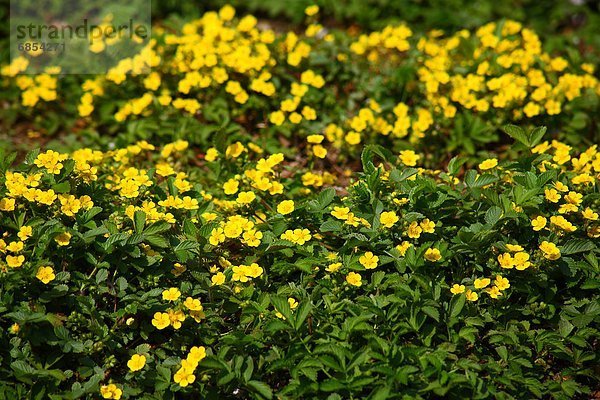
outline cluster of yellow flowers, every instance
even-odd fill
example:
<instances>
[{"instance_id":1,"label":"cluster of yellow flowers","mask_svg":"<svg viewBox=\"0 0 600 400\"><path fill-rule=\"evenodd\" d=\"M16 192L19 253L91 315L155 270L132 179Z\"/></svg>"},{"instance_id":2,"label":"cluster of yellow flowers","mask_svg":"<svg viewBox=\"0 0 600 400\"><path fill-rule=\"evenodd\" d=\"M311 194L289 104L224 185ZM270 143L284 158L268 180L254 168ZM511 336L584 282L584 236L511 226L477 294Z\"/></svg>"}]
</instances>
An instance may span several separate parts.
<instances>
[{"instance_id":1,"label":"cluster of yellow flowers","mask_svg":"<svg viewBox=\"0 0 600 400\"><path fill-rule=\"evenodd\" d=\"M403 234L411 239L419 239L422 233L433 234L435 231L435 222L426 218L419 222L415 221L411 222L402 221L401 225L405 227ZM344 221L345 225L356 228L360 226L370 228L371 224L364 218L357 218L353 212L347 207L334 206L330 214L337 219ZM380 225L385 229L393 229L401 219L395 211L382 211L379 217ZM359 257L359 264L367 270L378 268L379 257L369 250ZM430 247L424 252L423 256L425 260L434 263L440 261L442 257L441 251L434 247ZM346 277L346 282L351 285L356 286L362 286L362 278L360 274L352 271ZM407 251L414 244L406 240L394 247L395 249L403 258ZM335 262L327 266L326 271L330 273L335 273L342 267L342 263ZM404 205L408 202L399 202L398 205Z\"/></svg>"},{"instance_id":2,"label":"cluster of yellow flowers","mask_svg":"<svg viewBox=\"0 0 600 400\"><path fill-rule=\"evenodd\" d=\"M546 207L549 213L545 215L536 215L531 218L531 224L534 231L542 232L549 230L561 236L575 232L580 224L590 238L600 237L599 214L590 207L582 207L583 194L593 189L594 184L600 175L600 153L597 145L593 145L576 157L571 157L571 147L556 141L551 143L543 142L532 150L537 154L551 154L552 160L541 164L540 168L542 172L549 168L560 168L573 172L570 181L556 181L547 185L544 191L544 196L547 202ZM549 253L556 255L556 251Z\"/></svg>"},{"instance_id":3,"label":"cluster of yellow flowers","mask_svg":"<svg viewBox=\"0 0 600 400\"><path fill-rule=\"evenodd\" d=\"M184 311L187 311L192 318L199 324L205 316L202 305L199 299L188 297L182 302L177 300L181 298L181 292L176 288L170 288L163 291L162 295L162 299L176 304L174 308L170 308L165 312L156 312L153 317L152 321L152 325L161 330L171 326L176 330L181 328L182 324L186 319L186 315Z\"/></svg>"},{"instance_id":4,"label":"cluster of yellow flowers","mask_svg":"<svg viewBox=\"0 0 600 400\"><path fill-rule=\"evenodd\" d=\"M309 230L305 228L303 229L298 228L293 230L287 230L279 237L283 240L286 240L298 245L303 245L307 242L311 240L312 236Z\"/></svg>"},{"instance_id":5,"label":"cluster of yellow flowers","mask_svg":"<svg viewBox=\"0 0 600 400\"><path fill-rule=\"evenodd\" d=\"M466 299L473 302L479 300L479 295L475 290L483 289L491 298L496 299L501 296L503 291L511 287L508 279L497 274L493 282L493 286L489 286L492 282L490 278L476 278L473 283L474 290L470 289L466 289L465 285L459 284L454 284L450 290L454 295L465 293Z\"/></svg>"},{"instance_id":6,"label":"cluster of yellow flowers","mask_svg":"<svg viewBox=\"0 0 600 400\"><path fill-rule=\"evenodd\" d=\"M269 117L270 122L277 126L282 125L286 120L286 112L289 121L293 124L298 124L304 119L310 121L317 120L317 111L308 105L304 105L300 111L299 107L303 98L309 91L310 86L316 89L322 88L325 84L324 78L320 75L316 74L311 70L307 70L302 73L300 79L300 83L292 82L289 96L280 102L280 109L271 113Z\"/></svg>"},{"instance_id":7,"label":"cluster of yellow flowers","mask_svg":"<svg viewBox=\"0 0 600 400\"><path fill-rule=\"evenodd\" d=\"M345 122L346 135L343 124L330 124L325 131L328 140L338 148L345 142L350 145L358 145L367 133L403 138L410 134L409 139L417 143L433 125L433 120L453 119L461 108L480 113L503 111L512 112L506 116L511 119L530 118L543 114L552 115L560 114L565 104L581 96L588 90L600 95L600 82L593 76L594 68L590 63L572 67L563 57L553 57L541 51L541 43L536 34L515 21L507 21L502 24L490 23L479 28L474 35L465 30L448 37L440 31L433 31L426 37L420 39L415 46L419 81L422 86L411 107L404 103L399 103L392 109L393 113L382 112L378 103L371 99L368 107L358 110L355 116ZM396 64L405 58L410 45L406 39L412 35L409 29L402 25L395 27L387 27L382 31L360 36L351 46L351 51L358 55L365 55L379 69L384 62ZM472 39L476 43L467 50L461 44Z\"/></svg>"},{"instance_id":8,"label":"cluster of yellow flowers","mask_svg":"<svg viewBox=\"0 0 600 400\"><path fill-rule=\"evenodd\" d=\"M110 399L117 400L121 399L123 393L121 388L120 388L116 385L117 384L111 383L107 385L102 385L100 388L100 393L104 399Z\"/></svg>"},{"instance_id":9,"label":"cluster of yellow flowers","mask_svg":"<svg viewBox=\"0 0 600 400\"><path fill-rule=\"evenodd\" d=\"M544 215L537 212L531 218L531 226L534 232L538 232L542 235L548 232L559 238L574 233L580 225L591 239L600 237L599 214L590 207L581 207L583 200L584 194L593 191L594 185L600 178L600 154L597 149L597 145L592 146L577 157L571 157L571 147L557 141L539 143L532 151L537 154L549 154L551 159L542 162L539 166L540 171L544 172L551 168L569 172L570 181L558 180L548 183L544 189L544 197L547 202L539 208L549 213ZM542 236L536 254L528 253L521 245L508 243L504 245L505 251L498 255L497 259L500 267L504 269L515 269L520 271L539 266L548 261L557 261L561 256L561 252L557 244ZM508 286L495 284L496 286L485 290L491 297L497 299ZM483 171L488 171L496 168L498 164L496 159L487 159L478 166ZM489 284L489 278L479 278L474 281L475 289L486 288ZM465 289L464 285L454 284L450 290L455 294L463 293ZM476 293L468 290L467 299L474 301L478 299ZM513 177L509 174L505 174L499 170L506 182L513 182ZM513 209L522 213L523 208L519 205L513 203Z\"/></svg>"},{"instance_id":10,"label":"cluster of yellow flowers","mask_svg":"<svg viewBox=\"0 0 600 400\"><path fill-rule=\"evenodd\" d=\"M193 346L188 353L187 357L181 361L181 366L175 374L173 378L175 383L179 384L181 387L185 387L194 382L196 377L195 377L194 373L200 361L202 361L206 356L206 349L202 346Z\"/></svg>"},{"instance_id":11,"label":"cluster of yellow flowers","mask_svg":"<svg viewBox=\"0 0 600 400\"><path fill-rule=\"evenodd\" d=\"M460 45L462 41L471 39L469 31L461 31L447 38L437 31L420 40L416 47L424 54L420 60L419 79L424 86L427 99L436 111L451 119L456 109L452 103L477 112L485 112L491 109L503 109L512 110L512 118L521 118L523 113L529 118L542 114L555 115L560 113L564 103L580 96L588 88L600 94L600 86L593 74L593 65L583 64L580 71L572 72L573 68L563 57L553 57L542 51L540 39L534 32L517 22L508 20L502 24L490 23L479 28L475 33L475 46L466 54Z\"/></svg>"}]
</instances>

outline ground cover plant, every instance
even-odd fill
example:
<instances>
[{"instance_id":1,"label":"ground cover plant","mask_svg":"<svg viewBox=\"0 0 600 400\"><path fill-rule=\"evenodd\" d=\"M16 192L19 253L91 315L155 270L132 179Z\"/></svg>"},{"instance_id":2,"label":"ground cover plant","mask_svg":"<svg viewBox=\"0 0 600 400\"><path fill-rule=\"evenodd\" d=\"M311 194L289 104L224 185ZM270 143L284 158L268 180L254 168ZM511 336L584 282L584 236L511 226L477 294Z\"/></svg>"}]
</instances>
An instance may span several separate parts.
<instances>
[{"instance_id":1,"label":"ground cover plant","mask_svg":"<svg viewBox=\"0 0 600 400\"><path fill-rule=\"evenodd\" d=\"M226 5L186 20L184 16L156 20L151 44L137 57L126 59L106 74L94 76L24 75L26 58L3 64L0 118L5 131L0 176L0 399L196 399L257 399L596 398L600 392L600 263L600 219L597 48L548 41L525 23L504 19L447 30L425 30L414 20L348 28L349 13L327 27L333 9L308 3L283 27ZM137 73L143 65L153 67L150 74Z\"/></svg>"}]
</instances>

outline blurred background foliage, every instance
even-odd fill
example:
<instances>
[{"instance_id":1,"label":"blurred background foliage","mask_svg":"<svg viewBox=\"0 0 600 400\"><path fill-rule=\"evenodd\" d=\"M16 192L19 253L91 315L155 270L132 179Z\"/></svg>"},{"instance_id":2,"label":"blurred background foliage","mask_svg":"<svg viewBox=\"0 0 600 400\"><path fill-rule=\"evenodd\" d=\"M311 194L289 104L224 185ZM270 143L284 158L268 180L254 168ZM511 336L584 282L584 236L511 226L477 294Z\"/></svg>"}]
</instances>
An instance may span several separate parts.
<instances>
[{"instance_id":1,"label":"blurred background foliage","mask_svg":"<svg viewBox=\"0 0 600 400\"><path fill-rule=\"evenodd\" d=\"M403 21L408 23L414 31L422 32L434 29L441 29L447 32L473 28L498 19L507 18L522 22L532 28L545 39L568 40L582 46L600 47L600 35L597 30L600 25L600 2L595 0L475 0L280 0L194 0L190 1L172 0L152 0L153 15L156 20L175 16L196 17L208 10L217 9L225 4L231 4L241 13L251 12L258 17L270 19L274 18L295 24L301 23L304 19L304 9L311 4L319 5L325 22L330 26L348 26L357 25L364 30L377 30L391 23Z\"/></svg>"},{"instance_id":2,"label":"blurred background foliage","mask_svg":"<svg viewBox=\"0 0 600 400\"><path fill-rule=\"evenodd\" d=\"M421 32L438 29L450 32L473 28L498 19L508 18L522 22L536 31L545 41L548 50L563 45L565 41L575 45L582 51L587 52L600 48L600 35L598 31L600 24L600 2L595 0L515 0L507 1L485 0L284 0L152 0L153 21L173 19L183 19L187 20L199 17L208 10L215 10L226 4L234 5L240 14L251 13L262 19L275 19L280 23L299 24L305 19L304 10L308 5L315 4L320 5L322 20L326 26L345 27L356 27L366 31L379 29L391 23L403 21L408 23L414 31ZM2 62L7 62L9 56L7 43L9 31L10 0L0 0L0 18L3 22L0 26L0 55Z\"/></svg>"}]
</instances>

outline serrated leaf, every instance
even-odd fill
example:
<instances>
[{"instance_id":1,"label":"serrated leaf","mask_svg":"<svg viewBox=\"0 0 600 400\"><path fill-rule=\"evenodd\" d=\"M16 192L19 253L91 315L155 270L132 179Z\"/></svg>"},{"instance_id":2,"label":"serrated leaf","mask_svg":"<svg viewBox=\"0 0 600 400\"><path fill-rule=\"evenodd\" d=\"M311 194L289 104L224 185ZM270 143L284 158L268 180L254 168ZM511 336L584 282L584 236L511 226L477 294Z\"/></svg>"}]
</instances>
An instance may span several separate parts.
<instances>
[{"instance_id":1,"label":"serrated leaf","mask_svg":"<svg viewBox=\"0 0 600 400\"><path fill-rule=\"evenodd\" d=\"M497 206L492 206L486 211L485 218L486 223L493 226L494 225L498 222L501 217L503 213L501 208Z\"/></svg>"},{"instance_id":2,"label":"serrated leaf","mask_svg":"<svg viewBox=\"0 0 600 400\"><path fill-rule=\"evenodd\" d=\"M272 389L265 383L260 381L253 380L248 382L247 383L248 388L254 392L260 394L263 398L271 400L273 397Z\"/></svg>"},{"instance_id":3,"label":"serrated leaf","mask_svg":"<svg viewBox=\"0 0 600 400\"><path fill-rule=\"evenodd\" d=\"M596 247L592 241L589 240L575 239L570 240L562 246L559 247L562 255L569 255L594 250Z\"/></svg>"},{"instance_id":4,"label":"serrated leaf","mask_svg":"<svg viewBox=\"0 0 600 400\"><path fill-rule=\"evenodd\" d=\"M342 222L336 220L330 219L321 224L321 225L319 229L320 232L337 232L341 231L343 226Z\"/></svg>"},{"instance_id":5,"label":"serrated leaf","mask_svg":"<svg viewBox=\"0 0 600 400\"><path fill-rule=\"evenodd\" d=\"M298 308L295 312L294 326L297 331L301 328L309 314L312 309L312 305L309 299L303 300Z\"/></svg>"},{"instance_id":6,"label":"serrated leaf","mask_svg":"<svg viewBox=\"0 0 600 400\"><path fill-rule=\"evenodd\" d=\"M528 147L530 147L529 140L528 136L527 135L523 129L519 127L514 125L509 124L502 127L503 131L516 140Z\"/></svg>"},{"instance_id":7,"label":"serrated leaf","mask_svg":"<svg viewBox=\"0 0 600 400\"><path fill-rule=\"evenodd\" d=\"M142 233L143 231L146 219L146 215L145 212L139 210L134 212L134 221L133 219L134 224L134 228L136 233Z\"/></svg>"}]
</instances>

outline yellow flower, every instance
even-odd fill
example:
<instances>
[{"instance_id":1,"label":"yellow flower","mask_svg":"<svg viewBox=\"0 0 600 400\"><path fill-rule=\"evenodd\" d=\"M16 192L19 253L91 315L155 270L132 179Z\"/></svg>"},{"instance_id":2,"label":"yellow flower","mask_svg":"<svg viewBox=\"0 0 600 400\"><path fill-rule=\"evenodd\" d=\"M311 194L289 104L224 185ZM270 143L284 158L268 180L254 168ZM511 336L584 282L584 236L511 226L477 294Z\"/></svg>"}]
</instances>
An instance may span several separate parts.
<instances>
[{"instance_id":1,"label":"yellow flower","mask_svg":"<svg viewBox=\"0 0 600 400\"><path fill-rule=\"evenodd\" d=\"M170 325L170 321L169 314L166 313L156 312L153 319L152 320L152 325L156 327L157 329L161 330L169 326Z\"/></svg>"},{"instance_id":2,"label":"yellow flower","mask_svg":"<svg viewBox=\"0 0 600 400\"><path fill-rule=\"evenodd\" d=\"M36 274L36 278L43 282L44 284L48 284L51 281L55 279L55 276L53 268L49 266L45 267L40 267L37 272Z\"/></svg>"},{"instance_id":3,"label":"yellow flower","mask_svg":"<svg viewBox=\"0 0 600 400\"><path fill-rule=\"evenodd\" d=\"M134 354L131 358L127 363L128 368L133 372L141 370L144 367L146 363L146 357L143 355L138 354Z\"/></svg>"},{"instance_id":4,"label":"yellow flower","mask_svg":"<svg viewBox=\"0 0 600 400\"><path fill-rule=\"evenodd\" d=\"M212 276L211 279L212 285L221 285L225 283L225 279L226 279L225 275L221 272L218 272L218 273Z\"/></svg>"},{"instance_id":5,"label":"yellow flower","mask_svg":"<svg viewBox=\"0 0 600 400\"><path fill-rule=\"evenodd\" d=\"M466 299L473 302L478 300L478 295L476 292L472 291L469 288L466 293Z\"/></svg>"},{"instance_id":6,"label":"yellow flower","mask_svg":"<svg viewBox=\"0 0 600 400\"><path fill-rule=\"evenodd\" d=\"M419 238L423 230L416 221L414 221L409 225L407 233L409 237L414 239Z\"/></svg>"},{"instance_id":7,"label":"yellow flower","mask_svg":"<svg viewBox=\"0 0 600 400\"><path fill-rule=\"evenodd\" d=\"M493 158L491 159L487 159L483 161L483 162L479 164L479 169L483 171L491 169L497 166L499 164L498 163L497 159Z\"/></svg>"},{"instance_id":8,"label":"yellow flower","mask_svg":"<svg viewBox=\"0 0 600 400\"><path fill-rule=\"evenodd\" d=\"M321 145L315 145L313 148L313 154L317 157L323 159L327 156L327 149Z\"/></svg>"},{"instance_id":9,"label":"yellow flower","mask_svg":"<svg viewBox=\"0 0 600 400\"><path fill-rule=\"evenodd\" d=\"M253 230L249 230L243 234L243 242L249 246L252 247L256 247L260 245L261 241L260 241L263 237L263 233L259 231Z\"/></svg>"},{"instance_id":10,"label":"yellow flower","mask_svg":"<svg viewBox=\"0 0 600 400\"><path fill-rule=\"evenodd\" d=\"M519 252L524 250L524 248L520 245L516 244L518 245L510 244L506 244L506 248L511 252Z\"/></svg>"},{"instance_id":11,"label":"yellow flower","mask_svg":"<svg viewBox=\"0 0 600 400\"><path fill-rule=\"evenodd\" d=\"M465 287L464 285L454 284L450 290L452 294L460 294L464 292L465 291Z\"/></svg>"},{"instance_id":12,"label":"yellow flower","mask_svg":"<svg viewBox=\"0 0 600 400\"><path fill-rule=\"evenodd\" d=\"M512 257L509 253L505 253L498 255L498 261L501 267L507 269L512 269L514 266L514 261Z\"/></svg>"},{"instance_id":13,"label":"yellow flower","mask_svg":"<svg viewBox=\"0 0 600 400\"><path fill-rule=\"evenodd\" d=\"M22 226L19 230L17 236L23 241L27 240L32 234L32 227L30 226Z\"/></svg>"},{"instance_id":14,"label":"yellow flower","mask_svg":"<svg viewBox=\"0 0 600 400\"><path fill-rule=\"evenodd\" d=\"M531 262L528 261L530 257L528 253L524 252L519 252L514 255L513 261L514 267L518 270L524 270L531 266Z\"/></svg>"},{"instance_id":15,"label":"yellow flower","mask_svg":"<svg viewBox=\"0 0 600 400\"><path fill-rule=\"evenodd\" d=\"M399 221L398 217L394 211L390 211L388 212L382 212L380 216L380 221L382 225L386 228L391 228L395 223Z\"/></svg>"},{"instance_id":16,"label":"yellow flower","mask_svg":"<svg viewBox=\"0 0 600 400\"><path fill-rule=\"evenodd\" d=\"M283 200L277 207L277 212L283 215L285 215L289 214L293 212L295 208L294 201L292 200Z\"/></svg>"},{"instance_id":17,"label":"yellow flower","mask_svg":"<svg viewBox=\"0 0 600 400\"><path fill-rule=\"evenodd\" d=\"M557 190L561 192L565 192L569 191L569 190L568 186L563 183L559 181L558 181L556 182L555 182L554 186Z\"/></svg>"},{"instance_id":18,"label":"yellow flower","mask_svg":"<svg viewBox=\"0 0 600 400\"><path fill-rule=\"evenodd\" d=\"M340 262L336 263L333 263L328 265L325 269L326 271L330 273L334 273L338 271L342 266L342 263L338 263Z\"/></svg>"},{"instance_id":19,"label":"yellow flower","mask_svg":"<svg viewBox=\"0 0 600 400\"><path fill-rule=\"evenodd\" d=\"M13 253L17 253L23 250L24 246L24 243L20 241L16 242L17 241L12 241L6 248L6 250Z\"/></svg>"},{"instance_id":20,"label":"yellow flower","mask_svg":"<svg viewBox=\"0 0 600 400\"><path fill-rule=\"evenodd\" d=\"M359 258L359 263L365 267L365 269L373 269L377 267L379 259L379 257L374 255L372 252L367 252Z\"/></svg>"},{"instance_id":21,"label":"yellow flower","mask_svg":"<svg viewBox=\"0 0 600 400\"><path fill-rule=\"evenodd\" d=\"M185 321L186 317L184 313L182 311L169 309L167 312L171 326L173 326L174 329L178 329L182 326L182 322Z\"/></svg>"},{"instance_id":22,"label":"yellow flower","mask_svg":"<svg viewBox=\"0 0 600 400\"><path fill-rule=\"evenodd\" d=\"M235 15L235 8L230 5L224 5L219 11L219 16L222 20L226 21L230 21Z\"/></svg>"},{"instance_id":23,"label":"yellow flower","mask_svg":"<svg viewBox=\"0 0 600 400\"><path fill-rule=\"evenodd\" d=\"M167 289L162 292L162 296L163 300L171 301L175 301L176 300L181 296L181 292L176 288L170 288L168 289Z\"/></svg>"},{"instance_id":24,"label":"yellow flower","mask_svg":"<svg viewBox=\"0 0 600 400\"><path fill-rule=\"evenodd\" d=\"M187 359L188 361L192 361L197 363L204 359L206 356L206 350L204 346L193 346L190 350L188 354Z\"/></svg>"},{"instance_id":25,"label":"yellow flower","mask_svg":"<svg viewBox=\"0 0 600 400\"><path fill-rule=\"evenodd\" d=\"M228 181L223 184L223 188L224 192L226 195L230 195L234 194L238 191L239 183L237 180L233 179L229 179Z\"/></svg>"},{"instance_id":26,"label":"yellow flower","mask_svg":"<svg viewBox=\"0 0 600 400\"><path fill-rule=\"evenodd\" d=\"M283 112L280 111L276 111L271 113L269 118L270 122L277 126L278 126L282 125L285 120L285 116Z\"/></svg>"},{"instance_id":27,"label":"yellow flower","mask_svg":"<svg viewBox=\"0 0 600 400\"><path fill-rule=\"evenodd\" d=\"M534 231L539 231L543 229L546 226L547 220L546 218L542 216L537 216L539 217L534 218L531 222Z\"/></svg>"},{"instance_id":28,"label":"yellow flower","mask_svg":"<svg viewBox=\"0 0 600 400\"><path fill-rule=\"evenodd\" d=\"M290 307L291 310L293 310L297 308L299 304L298 301L293 298L289 297L291 298L288 298L288 303Z\"/></svg>"},{"instance_id":29,"label":"yellow flower","mask_svg":"<svg viewBox=\"0 0 600 400\"><path fill-rule=\"evenodd\" d=\"M245 192L240 192L237 197L236 202L240 204L248 204L254 201L256 197L256 196L253 191L249 191Z\"/></svg>"},{"instance_id":30,"label":"yellow flower","mask_svg":"<svg viewBox=\"0 0 600 400\"><path fill-rule=\"evenodd\" d=\"M553 203L557 203L560 200L561 196L556 189L545 189L545 198L549 201Z\"/></svg>"},{"instance_id":31,"label":"yellow flower","mask_svg":"<svg viewBox=\"0 0 600 400\"><path fill-rule=\"evenodd\" d=\"M543 241L539 246L539 249L542 251L545 258L551 260L556 260L561 257L561 253L557 246L553 243L547 241Z\"/></svg>"},{"instance_id":32,"label":"yellow flower","mask_svg":"<svg viewBox=\"0 0 600 400\"><path fill-rule=\"evenodd\" d=\"M346 277L346 282L351 285L359 287L362 285L361 277L360 274L353 272L349 272L347 276Z\"/></svg>"},{"instance_id":33,"label":"yellow flower","mask_svg":"<svg viewBox=\"0 0 600 400\"><path fill-rule=\"evenodd\" d=\"M578 228L562 216L552 216L550 219L551 224L556 226L565 231L570 232L574 232Z\"/></svg>"},{"instance_id":34,"label":"yellow flower","mask_svg":"<svg viewBox=\"0 0 600 400\"><path fill-rule=\"evenodd\" d=\"M435 222L429 220L429 219L425 219L419 224L423 232L428 233L434 233L435 231Z\"/></svg>"},{"instance_id":35,"label":"yellow flower","mask_svg":"<svg viewBox=\"0 0 600 400\"><path fill-rule=\"evenodd\" d=\"M319 11L319 6L317 5L312 5L305 8L305 14L308 16L312 16L316 15Z\"/></svg>"},{"instance_id":36,"label":"yellow flower","mask_svg":"<svg viewBox=\"0 0 600 400\"><path fill-rule=\"evenodd\" d=\"M407 241L403 241L402 243L396 246L396 249L400 252L401 256L405 256L406 252L412 245L412 244Z\"/></svg>"},{"instance_id":37,"label":"yellow flower","mask_svg":"<svg viewBox=\"0 0 600 400\"><path fill-rule=\"evenodd\" d=\"M598 213L594 212L591 208L587 207L582 213L583 218L593 221L594 221L598 220L599 216Z\"/></svg>"},{"instance_id":38,"label":"yellow flower","mask_svg":"<svg viewBox=\"0 0 600 400\"><path fill-rule=\"evenodd\" d=\"M351 131L353 132L349 132L345 137L345 141L349 144L352 145L356 145L360 143L361 141L361 137L359 133L357 132Z\"/></svg>"},{"instance_id":39,"label":"yellow flower","mask_svg":"<svg viewBox=\"0 0 600 400\"><path fill-rule=\"evenodd\" d=\"M427 249L424 255L425 259L432 262L436 262L440 260L441 258L441 254L439 250L435 248L430 248L428 249Z\"/></svg>"},{"instance_id":40,"label":"yellow flower","mask_svg":"<svg viewBox=\"0 0 600 400\"><path fill-rule=\"evenodd\" d=\"M503 276L497 275L495 280L494 283L499 290L502 291L508 289L510 286L509 280L506 278L501 277Z\"/></svg>"},{"instance_id":41,"label":"yellow flower","mask_svg":"<svg viewBox=\"0 0 600 400\"><path fill-rule=\"evenodd\" d=\"M564 196L564 200L568 203L570 204L577 205L577 206L581 204L583 196L581 193L571 191L566 195Z\"/></svg>"},{"instance_id":42,"label":"yellow flower","mask_svg":"<svg viewBox=\"0 0 600 400\"><path fill-rule=\"evenodd\" d=\"M17 323L13 323L9 329L9 332L12 334L17 334L20 330L20 325Z\"/></svg>"},{"instance_id":43,"label":"yellow flower","mask_svg":"<svg viewBox=\"0 0 600 400\"><path fill-rule=\"evenodd\" d=\"M411 150L404 150L400 152L400 159L403 164L407 166L412 167L417 165L417 162L420 158L421 157Z\"/></svg>"},{"instance_id":44,"label":"yellow flower","mask_svg":"<svg viewBox=\"0 0 600 400\"><path fill-rule=\"evenodd\" d=\"M191 297L187 297L183 304L186 307L190 310L195 311L202 311L203 307L199 299L194 299Z\"/></svg>"},{"instance_id":45,"label":"yellow flower","mask_svg":"<svg viewBox=\"0 0 600 400\"><path fill-rule=\"evenodd\" d=\"M226 236L223 229L221 228L216 228L212 230L209 240L209 243L214 246L218 245L226 240Z\"/></svg>"},{"instance_id":46,"label":"yellow flower","mask_svg":"<svg viewBox=\"0 0 600 400\"><path fill-rule=\"evenodd\" d=\"M175 276L179 276L184 273L187 269L185 266L179 263L174 263L174 266L172 271L171 271Z\"/></svg>"},{"instance_id":47,"label":"yellow flower","mask_svg":"<svg viewBox=\"0 0 600 400\"><path fill-rule=\"evenodd\" d=\"M347 220L350 212L350 209L347 207L337 207L337 205L331 213L331 215L338 219L345 220Z\"/></svg>"},{"instance_id":48,"label":"yellow flower","mask_svg":"<svg viewBox=\"0 0 600 400\"><path fill-rule=\"evenodd\" d=\"M490 296L491 298L496 299L500 296L503 295L498 287L499 286L493 286L493 287L486 289L486 291Z\"/></svg>"},{"instance_id":49,"label":"yellow flower","mask_svg":"<svg viewBox=\"0 0 600 400\"><path fill-rule=\"evenodd\" d=\"M206 161L211 162L215 161L218 158L219 154L218 150L214 148L209 148L206 153L204 158L205 158Z\"/></svg>"},{"instance_id":50,"label":"yellow flower","mask_svg":"<svg viewBox=\"0 0 600 400\"><path fill-rule=\"evenodd\" d=\"M56 236L54 239L59 246L65 246L69 245L72 235L68 232L63 232Z\"/></svg>"},{"instance_id":51,"label":"yellow flower","mask_svg":"<svg viewBox=\"0 0 600 400\"><path fill-rule=\"evenodd\" d=\"M112 384L101 386L100 391L101 394L104 399L109 399L118 400L121 398L122 394L122 390L116 386L117 385L110 383Z\"/></svg>"},{"instance_id":52,"label":"yellow flower","mask_svg":"<svg viewBox=\"0 0 600 400\"><path fill-rule=\"evenodd\" d=\"M324 140L324 136L319 134L312 134L314 135L309 135L307 138L307 142L311 144L320 144Z\"/></svg>"},{"instance_id":53,"label":"yellow flower","mask_svg":"<svg viewBox=\"0 0 600 400\"><path fill-rule=\"evenodd\" d=\"M185 387L194 382L195 380L195 375L193 374L193 370L191 371L188 369L182 367L175 373L174 378L175 383L179 384L181 387Z\"/></svg>"},{"instance_id":54,"label":"yellow flower","mask_svg":"<svg viewBox=\"0 0 600 400\"><path fill-rule=\"evenodd\" d=\"M13 211L15 208L15 199L7 198L4 198L0 199L0 210L3 211Z\"/></svg>"},{"instance_id":55,"label":"yellow flower","mask_svg":"<svg viewBox=\"0 0 600 400\"><path fill-rule=\"evenodd\" d=\"M476 279L474 282L474 287L477 289L481 289L487 287L490 283L492 281L488 278L483 278L479 279Z\"/></svg>"},{"instance_id":56,"label":"yellow flower","mask_svg":"<svg viewBox=\"0 0 600 400\"><path fill-rule=\"evenodd\" d=\"M6 262L9 267L14 268L21 267L25 260L25 257L22 255L13 256L9 254L6 258Z\"/></svg>"}]
</instances>

